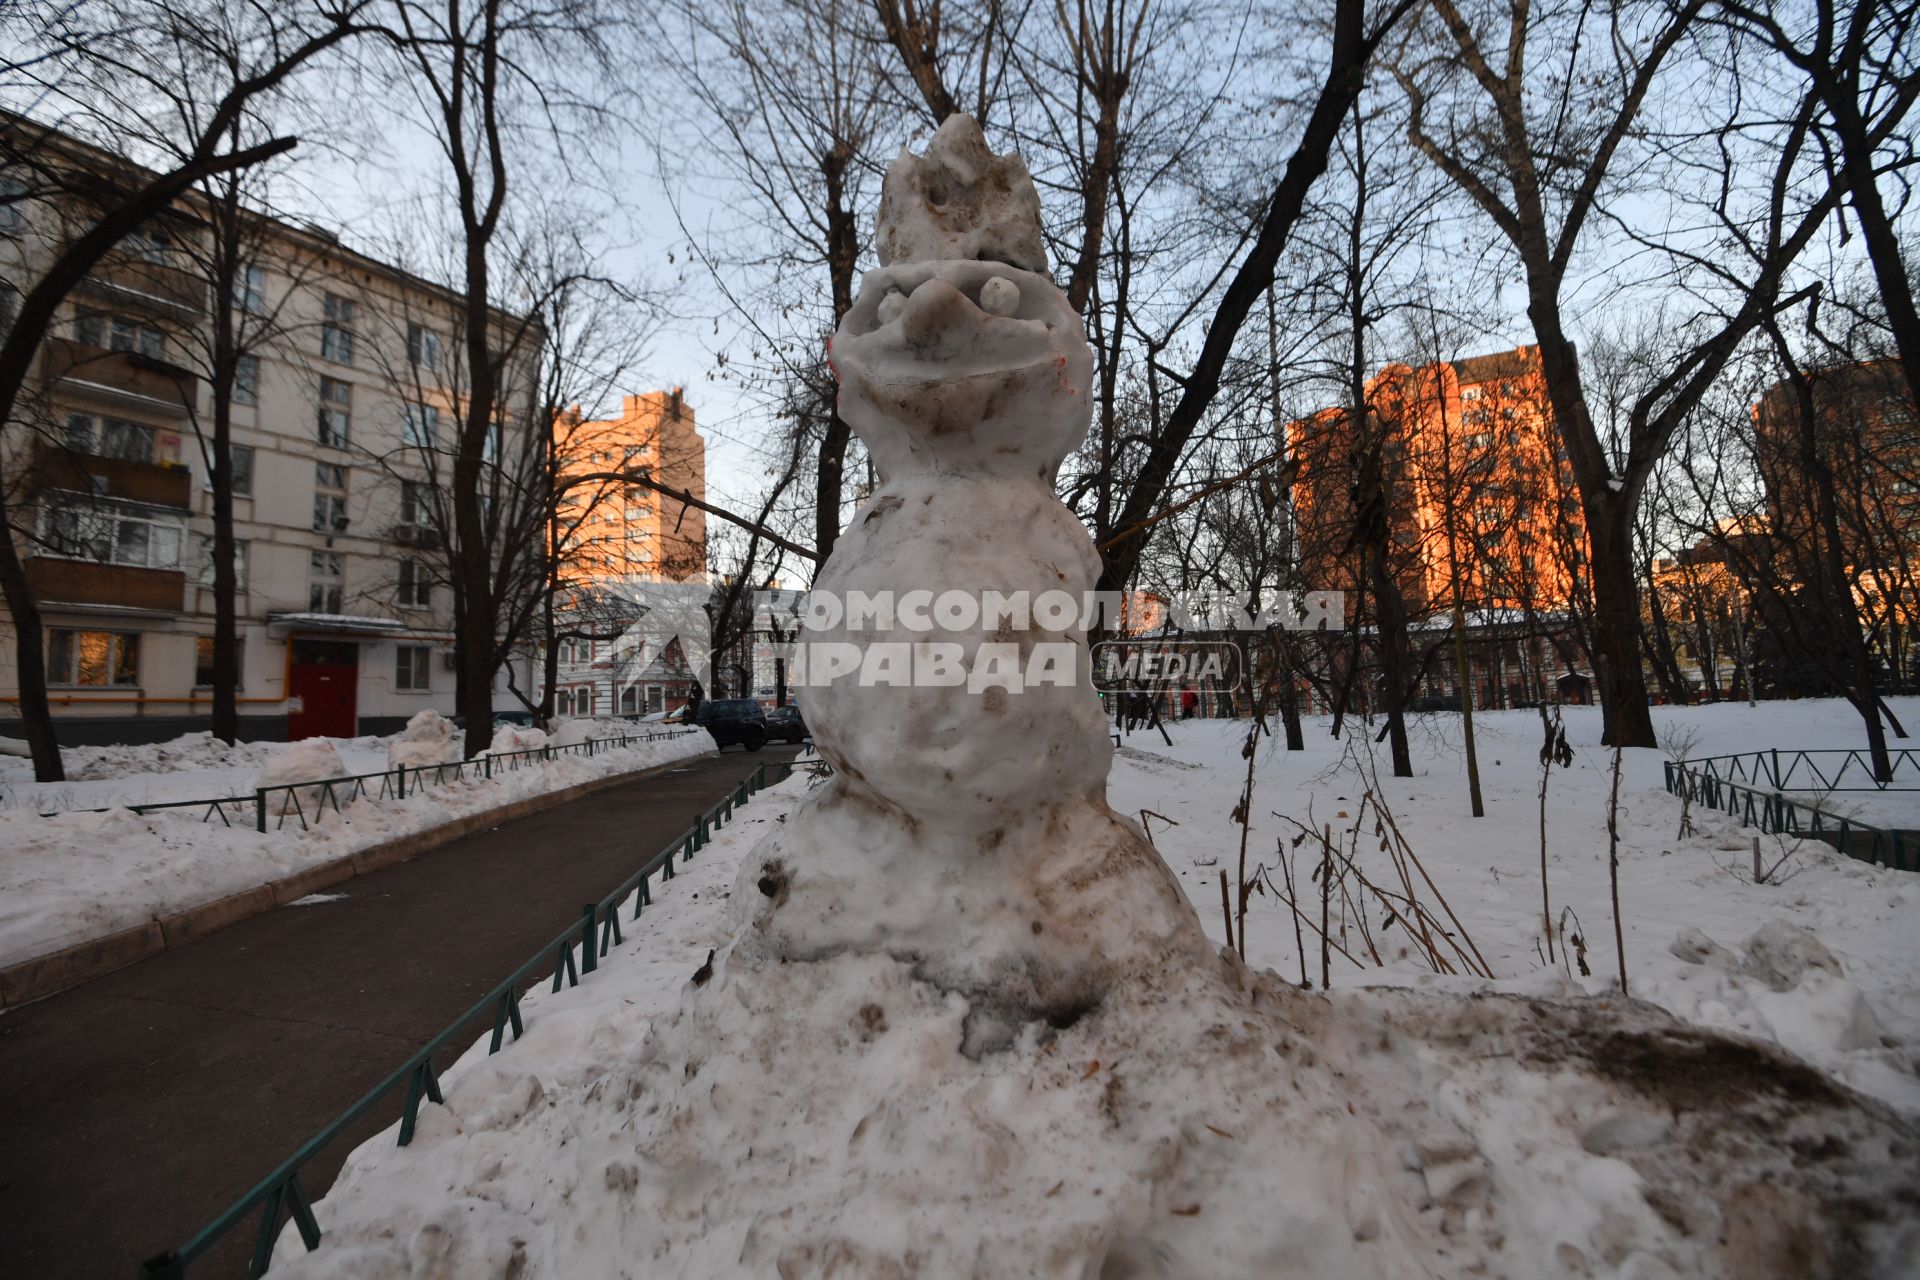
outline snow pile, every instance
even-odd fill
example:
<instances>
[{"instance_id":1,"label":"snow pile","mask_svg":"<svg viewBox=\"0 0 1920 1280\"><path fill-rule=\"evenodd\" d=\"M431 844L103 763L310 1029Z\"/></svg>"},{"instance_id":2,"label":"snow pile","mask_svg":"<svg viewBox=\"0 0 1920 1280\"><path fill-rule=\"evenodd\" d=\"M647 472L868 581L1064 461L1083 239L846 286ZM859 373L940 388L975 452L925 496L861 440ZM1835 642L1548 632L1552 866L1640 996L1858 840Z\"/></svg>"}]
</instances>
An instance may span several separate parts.
<instances>
[{"instance_id":1,"label":"snow pile","mask_svg":"<svg viewBox=\"0 0 1920 1280\"><path fill-rule=\"evenodd\" d=\"M389 768L416 767L459 762L462 758L462 745L458 728L453 722L434 710L428 708L410 718L405 729L390 742L386 753Z\"/></svg>"},{"instance_id":2,"label":"snow pile","mask_svg":"<svg viewBox=\"0 0 1920 1280\"><path fill-rule=\"evenodd\" d=\"M340 814L304 831L291 814L280 824L281 804L269 798L269 831L256 832L251 800L228 808L229 826L198 807L136 815L127 810L64 813L44 818L31 809L0 809L0 965L11 965L244 890L378 844L550 791L709 753L714 749L707 734L691 734L586 756L569 756L527 767L431 785L401 801L362 797ZM342 771L337 751L323 740L308 740L280 752L296 761L261 773L259 784L307 782ZM234 779L212 792L197 784L190 795L220 795L250 792L255 778ZM312 796L302 796L303 811L310 817L317 811Z\"/></svg>"},{"instance_id":3,"label":"snow pile","mask_svg":"<svg viewBox=\"0 0 1920 1280\"><path fill-rule=\"evenodd\" d=\"M1774 919L1748 939L1737 956L1697 929L1683 930L1670 945L1670 953L1696 967L1658 985L1658 1002L1688 1021L1770 1040L1815 1063L1846 1062L1850 1075L1877 1074L1877 1089L1861 1078L1861 1087L1895 1097L1914 1094L1913 1059L1883 1027L1864 994L1845 976L1841 964L1812 933L1784 919Z\"/></svg>"},{"instance_id":4,"label":"snow pile","mask_svg":"<svg viewBox=\"0 0 1920 1280\"><path fill-rule=\"evenodd\" d=\"M229 745L207 732L193 732L162 743L67 747L62 749L62 759L70 781L90 781L121 778L131 774L167 773L192 770L257 767L285 748L285 743L263 742L240 742Z\"/></svg>"},{"instance_id":5,"label":"snow pile","mask_svg":"<svg viewBox=\"0 0 1920 1280\"><path fill-rule=\"evenodd\" d=\"M1029 1022L1002 1049L967 1053L974 1002L917 974L911 961L847 951L803 963L754 963L723 950L702 982L695 969L731 928L716 893L762 831L784 828L764 794L635 925L634 937L579 988L529 1002L527 1039L490 1058L480 1043L443 1079L447 1106L425 1106L410 1148L383 1133L354 1154L319 1210L323 1246L311 1256L288 1227L273 1272L293 1277L622 1275L642 1259L647 1275L1233 1277L1902 1275L1920 1243L1920 1221L1899 1208L1920 1194L1920 1137L1909 1124L1771 1048L1689 1029L1647 1004L1564 993L1555 998L1384 990L1305 992L1222 956L1133 978L1066 1026Z\"/></svg>"},{"instance_id":6,"label":"snow pile","mask_svg":"<svg viewBox=\"0 0 1920 1280\"><path fill-rule=\"evenodd\" d=\"M297 801L300 812L318 817L325 788L317 786L299 786L295 784L347 777L349 772L334 744L326 738L309 738L290 744L270 758L254 780L253 788L294 787L289 794L292 801ZM270 809L277 811L289 806L284 799L269 798Z\"/></svg>"},{"instance_id":7,"label":"snow pile","mask_svg":"<svg viewBox=\"0 0 1920 1280\"><path fill-rule=\"evenodd\" d=\"M485 754L499 755L525 751L537 750L549 744L549 738L546 732L536 727L502 723L497 726L492 742Z\"/></svg>"}]
</instances>

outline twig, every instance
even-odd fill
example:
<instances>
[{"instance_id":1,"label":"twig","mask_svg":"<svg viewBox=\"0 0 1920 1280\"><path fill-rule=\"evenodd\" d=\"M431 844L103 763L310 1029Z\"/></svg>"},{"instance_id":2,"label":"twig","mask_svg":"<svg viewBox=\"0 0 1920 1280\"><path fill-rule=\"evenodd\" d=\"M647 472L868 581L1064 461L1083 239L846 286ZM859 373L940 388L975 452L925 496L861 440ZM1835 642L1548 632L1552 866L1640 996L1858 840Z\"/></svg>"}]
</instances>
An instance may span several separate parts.
<instances>
[{"instance_id":1,"label":"twig","mask_svg":"<svg viewBox=\"0 0 1920 1280\"><path fill-rule=\"evenodd\" d=\"M1219 873L1220 885L1226 934L1226 942L1229 949L1235 949L1235 931L1227 871L1223 867ZM1238 952L1243 956L1244 952Z\"/></svg>"},{"instance_id":2,"label":"twig","mask_svg":"<svg viewBox=\"0 0 1920 1280\"><path fill-rule=\"evenodd\" d=\"M1332 872L1332 855L1331 826L1327 824L1322 834L1323 852L1321 875L1321 961L1323 990L1330 988L1329 923L1329 908Z\"/></svg>"}]
</instances>

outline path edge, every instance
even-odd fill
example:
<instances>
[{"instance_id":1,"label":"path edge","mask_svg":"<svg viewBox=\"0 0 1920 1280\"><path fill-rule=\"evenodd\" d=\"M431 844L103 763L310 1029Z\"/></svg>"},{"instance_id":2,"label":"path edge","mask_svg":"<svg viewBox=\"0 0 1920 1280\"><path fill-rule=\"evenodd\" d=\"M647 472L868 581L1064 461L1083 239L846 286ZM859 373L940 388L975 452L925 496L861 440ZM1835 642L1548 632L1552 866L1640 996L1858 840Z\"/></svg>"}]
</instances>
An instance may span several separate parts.
<instances>
[{"instance_id":1,"label":"path edge","mask_svg":"<svg viewBox=\"0 0 1920 1280\"><path fill-rule=\"evenodd\" d=\"M408 860L472 833L574 801L598 790L646 778L702 758L702 753L516 800L334 858L280 878L112 933L0 968L0 1010L16 1008L79 985L193 941L241 921L376 870Z\"/></svg>"}]
</instances>

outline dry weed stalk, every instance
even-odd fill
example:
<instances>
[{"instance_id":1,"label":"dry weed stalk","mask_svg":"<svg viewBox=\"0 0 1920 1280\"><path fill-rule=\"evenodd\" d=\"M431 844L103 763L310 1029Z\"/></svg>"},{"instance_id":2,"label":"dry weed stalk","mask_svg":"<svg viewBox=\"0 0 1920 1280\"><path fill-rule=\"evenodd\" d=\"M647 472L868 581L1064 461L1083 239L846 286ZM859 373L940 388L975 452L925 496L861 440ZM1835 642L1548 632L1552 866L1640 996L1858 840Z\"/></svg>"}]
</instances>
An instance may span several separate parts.
<instances>
[{"instance_id":1,"label":"dry weed stalk","mask_svg":"<svg viewBox=\"0 0 1920 1280\"><path fill-rule=\"evenodd\" d=\"M1619 851L1618 818L1619 791L1622 762L1622 748L1616 744L1613 749L1612 777L1607 815L1607 828L1609 839L1609 872L1620 983L1623 996L1629 994L1619 896Z\"/></svg>"},{"instance_id":2,"label":"dry weed stalk","mask_svg":"<svg viewBox=\"0 0 1920 1280\"><path fill-rule=\"evenodd\" d=\"M1548 870L1547 796L1552 767L1558 763L1563 769L1571 767L1573 754L1566 737L1560 709L1555 704L1550 715L1544 702L1539 708L1545 738L1540 752L1541 776L1538 795L1539 803L1540 863L1543 900L1543 926L1546 936L1546 961L1551 966L1555 957Z\"/></svg>"},{"instance_id":3,"label":"dry weed stalk","mask_svg":"<svg viewBox=\"0 0 1920 1280\"><path fill-rule=\"evenodd\" d=\"M1268 876L1265 886L1284 900L1295 916L1297 937L1302 922L1322 939L1323 985L1330 976L1330 951L1335 950L1360 967L1367 967L1335 937L1330 913L1336 891L1340 899L1343 937L1349 916L1354 920L1374 966L1384 965L1364 906L1370 898L1382 912L1381 930L1397 924L1435 973L1450 974L1465 972L1491 979L1493 972L1404 835L1382 793L1368 753L1355 754L1355 765L1366 785L1350 826L1343 829L1344 847L1334 840L1330 824L1319 829L1284 815L1277 815L1296 829L1290 845L1295 849L1310 838L1321 841L1322 912L1319 924L1301 911L1290 872L1284 893ZM1361 840L1367 836L1392 867L1395 884L1381 884L1360 866ZM1286 873L1290 860L1283 850L1281 865Z\"/></svg>"}]
</instances>

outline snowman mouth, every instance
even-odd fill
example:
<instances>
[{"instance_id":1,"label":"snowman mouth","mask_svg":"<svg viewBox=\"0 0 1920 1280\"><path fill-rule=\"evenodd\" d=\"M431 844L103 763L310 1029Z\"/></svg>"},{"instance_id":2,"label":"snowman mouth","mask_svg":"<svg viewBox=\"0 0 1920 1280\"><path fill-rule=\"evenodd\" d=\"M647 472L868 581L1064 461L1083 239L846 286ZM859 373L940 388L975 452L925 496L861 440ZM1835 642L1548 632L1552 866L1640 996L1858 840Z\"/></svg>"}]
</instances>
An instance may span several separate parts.
<instances>
[{"instance_id":1,"label":"snowman mouth","mask_svg":"<svg viewBox=\"0 0 1920 1280\"><path fill-rule=\"evenodd\" d=\"M1059 355L1055 330L1064 321L1076 321L1055 286L1043 277L997 262L940 261L897 264L867 274L859 300L844 318L834 352L836 363L858 364L867 376L879 379L945 380L994 372L1011 372L1055 363Z\"/></svg>"}]
</instances>

